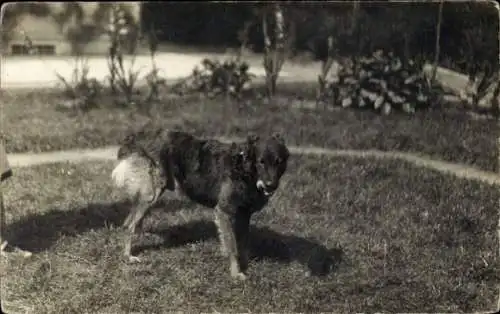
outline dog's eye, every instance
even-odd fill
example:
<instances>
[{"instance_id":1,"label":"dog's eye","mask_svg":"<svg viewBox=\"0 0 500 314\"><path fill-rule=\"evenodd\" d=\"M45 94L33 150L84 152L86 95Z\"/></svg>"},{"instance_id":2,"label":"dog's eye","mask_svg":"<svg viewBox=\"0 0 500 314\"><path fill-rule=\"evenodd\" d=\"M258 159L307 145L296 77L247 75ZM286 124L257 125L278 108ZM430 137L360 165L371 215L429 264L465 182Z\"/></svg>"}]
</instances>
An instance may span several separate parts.
<instances>
[{"instance_id":1,"label":"dog's eye","mask_svg":"<svg viewBox=\"0 0 500 314\"><path fill-rule=\"evenodd\" d=\"M265 160L263 158L258 161L262 164L265 164Z\"/></svg>"}]
</instances>

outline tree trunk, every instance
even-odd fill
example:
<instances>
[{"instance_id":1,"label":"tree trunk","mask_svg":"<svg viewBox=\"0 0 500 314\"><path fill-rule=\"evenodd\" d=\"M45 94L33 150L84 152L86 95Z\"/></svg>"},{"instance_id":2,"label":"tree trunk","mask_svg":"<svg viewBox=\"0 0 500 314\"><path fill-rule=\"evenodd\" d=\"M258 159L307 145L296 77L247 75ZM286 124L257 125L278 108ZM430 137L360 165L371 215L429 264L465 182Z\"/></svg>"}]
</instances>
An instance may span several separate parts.
<instances>
[{"instance_id":1,"label":"tree trunk","mask_svg":"<svg viewBox=\"0 0 500 314\"><path fill-rule=\"evenodd\" d=\"M272 83L272 93L274 97L276 90L276 83L284 61L285 55L285 25L284 14L281 6L279 3L275 3L274 7L275 27L275 42L273 66Z\"/></svg>"},{"instance_id":2,"label":"tree trunk","mask_svg":"<svg viewBox=\"0 0 500 314\"><path fill-rule=\"evenodd\" d=\"M269 36L267 18L267 12L264 11L262 17L262 25L264 41L264 58L263 63L265 71L266 77L266 87L267 97L270 98L272 97L271 88L272 62L271 51L272 49L271 44L271 40Z\"/></svg>"},{"instance_id":3,"label":"tree trunk","mask_svg":"<svg viewBox=\"0 0 500 314\"><path fill-rule=\"evenodd\" d=\"M359 30L358 21L359 11L360 7L359 0L354 0L353 3L351 19L351 23L349 31L349 35L354 43L355 46L353 47L352 48L353 57L357 57L359 55L360 51L360 38L358 28Z\"/></svg>"},{"instance_id":4,"label":"tree trunk","mask_svg":"<svg viewBox=\"0 0 500 314\"><path fill-rule=\"evenodd\" d=\"M492 101L491 106L492 106L491 111L494 117L498 118L500 115L500 99L499 101L500 93L500 75L499 73L499 78L495 84L496 84L493 93Z\"/></svg>"},{"instance_id":5,"label":"tree trunk","mask_svg":"<svg viewBox=\"0 0 500 314\"><path fill-rule=\"evenodd\" d=\"M433 66L431 78L431 83L434 84L436 78L439 59L440 53L440 41L441 33L442 15L444 3L444 0L441 0L439 6L438 19L436 27L436 32L435 49L435 53Z\"/></svg>"}]
</instances>

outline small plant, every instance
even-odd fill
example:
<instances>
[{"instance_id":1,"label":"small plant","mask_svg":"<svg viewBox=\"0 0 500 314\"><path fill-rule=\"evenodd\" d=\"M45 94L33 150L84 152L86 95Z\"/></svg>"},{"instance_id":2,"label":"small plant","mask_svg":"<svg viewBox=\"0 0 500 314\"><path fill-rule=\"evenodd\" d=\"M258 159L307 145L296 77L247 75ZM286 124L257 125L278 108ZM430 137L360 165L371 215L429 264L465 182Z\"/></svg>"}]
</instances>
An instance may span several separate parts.
<instances>
[{"instance_id":1,"label":"small plant","mask_svg":"<svg viewBox=\"0 0 500 314\"><path fill-rule=\"evenodd\" d=\"M134 69L135 61L136 57L135 50L137 43L133 41L132 30L133 26L124 9L118 5L114 5L111 11L110 23L107 30L110 40L110 46L108 54L109 82L112 94L115 96L119 93L124 95L126 104L133 104L133 96L137 93L136 89L136 85L141 71ZM133 52L129 65L125 69L124 61L127 48Z\"/></svg>"},{"instance_id":2,"label":"small plant","mask_svg":"<svg viewBox=\"0 0 500 314\"><path fill-rule=\"evenodd\" d=\"M89 78L89 68L87 59L77 55L70 78L66 78L57 72L56 75L63 86L63 96L70 101L65 103L64 106L73 108L74 109L88 110L98 106L98 101L103 89L102 85L94 78Z\"/></svg>"},{"instance_id":3,"label":"small plant","mask_svg":"<svg viewBox=\"0 0 500 314\"><path fill-rule=\"evenodd\" d=\"M152 70L145 76L146 81L149 91L145 101L148 103L151 103L155 101L160 99L160 91L161 87L165 87L166 85L166 81L160 74L160 69L159 69L154 66Z\"/></svg>"},{"instance_id":4,"label":"small plant","mask_svg":"<svg viewBox=\"0 0 500 314\"><path fill-rule=\"evenodd\" d=\"M236 58L227 60L221 62L217 60L204 59L201 63L201 69L197 67L194 69L191 76L176 86L179 93L199 92L204 94L211 98L221 95L229 96L237 98L241 98L243 92L250 88L252 79L256 76L249 72L249 64Z\"/></svg>"},{"instance_id":5,"label":"small plant","mask_svg":"<svg viewBox=\"0 0 500 314\"><path fill-rule=\"evenodd\" d=\"M126 103L130 104L134 103L134 97L138 92L136 86L140 73L140 71L134 69L136 59L133 55L127 67L125 67L124 62L124 58L123 54L116 54L110 63L114 63L112 67L113 74L111 74L114 78L114 90L120 92L120 94L124 95Z\"/></svg>"},{"instance_id":6,"label":"small plant","mask_svg":"<svg viewBox=\"0 0 500 314\"><path fill-rule=\"evenodd\" d=\"M59 73L55 73L56 77L63 88L62 95L65 99L61 106L68 109L74 109L86 111L98 106L98 100L102 93L103 87L101 83L94 78L89 78L90 69L88 63L88 59L78 53L75 57L72 71L69 78L65 77ZM22 32L24 39L23 48L31 54L37 53L34 48L32 39L24 31Z\"/></svg>"},{"instance_id":7,"label":"small plant","mask_svg":"<svg viewBox=\"0 0 500 314\"><path fill-rule=\"evenodd\" d=\"M160 100L160 89L166 86L166 81L160 74L161 70L157 67L155 59L159 41L156 35L155 27L151 27L151 29L147 35L148 46L152 65L152 70L145 76L146 80L149 91L145 101L147 104L151 104L155 101Z\"/></svg>"}]
</instances>

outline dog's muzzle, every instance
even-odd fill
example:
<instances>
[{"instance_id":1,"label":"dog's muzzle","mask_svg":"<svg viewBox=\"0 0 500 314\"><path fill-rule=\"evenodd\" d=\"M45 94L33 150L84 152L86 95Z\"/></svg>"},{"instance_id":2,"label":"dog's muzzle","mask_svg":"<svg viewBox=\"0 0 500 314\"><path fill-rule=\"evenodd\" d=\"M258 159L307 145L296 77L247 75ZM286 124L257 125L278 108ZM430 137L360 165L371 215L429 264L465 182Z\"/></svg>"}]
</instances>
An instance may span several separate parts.
<instances>
[{"instance_id":1,"label":"dog's muzzle","mask_svg":"<svg viewBox=\"0 0 500 314\"><path fill-rule=\"evenodd\" d=\"M262 192L265 196L270 196L274 193L275 189L272 185L265 184L263 180L258 180L256 184L258 190Z\"/></svg>"}]
</instances>

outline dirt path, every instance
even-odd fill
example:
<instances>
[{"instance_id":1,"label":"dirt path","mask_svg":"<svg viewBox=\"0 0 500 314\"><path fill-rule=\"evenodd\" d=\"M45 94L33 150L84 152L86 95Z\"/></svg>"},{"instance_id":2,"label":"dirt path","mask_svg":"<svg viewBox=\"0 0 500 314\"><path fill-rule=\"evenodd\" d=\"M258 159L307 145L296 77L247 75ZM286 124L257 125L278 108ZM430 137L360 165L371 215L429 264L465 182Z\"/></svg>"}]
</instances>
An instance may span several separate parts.
<instances>
[{"instance_id":1,"label":"dirt path","mask_svg":"<svg viewBox=\"0 0 500 314\"><path fill-rule=\"evenodd\" d=\"M331 149L315 147L302 147L290 146L290 152L297 154L335 156L346 156L362 158L371 157L386 159L397 159L406 161L414 164L418 166L433 169L445 173L452 174L462 178L479 180L491 184L500 185L500 175L490 172L483 171L463 164L457 164L433 159L415 154L392 151L387 152L376 150L359 150ZM115 160L118 147L113 146L96 149L81 149L41 153L35 154L8 154L9 161L13 167L26 167L41 164L63 162L72 162L76 163L91 160ZM240 141L243 139L222 137L218 139L224 142Z\"/></svg>"}]
</instances>

